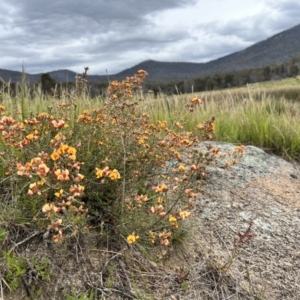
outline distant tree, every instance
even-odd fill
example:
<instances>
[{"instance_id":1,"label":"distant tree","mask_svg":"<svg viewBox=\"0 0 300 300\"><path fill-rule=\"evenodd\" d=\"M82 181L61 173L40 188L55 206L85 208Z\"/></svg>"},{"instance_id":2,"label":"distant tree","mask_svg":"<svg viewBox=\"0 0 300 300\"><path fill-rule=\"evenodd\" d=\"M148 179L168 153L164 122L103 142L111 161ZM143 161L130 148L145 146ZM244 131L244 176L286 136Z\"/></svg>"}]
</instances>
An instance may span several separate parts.
<instances>
[{"instance_id":1,"label":"distant tree","mask_svg":"<svg viewBox=\"0 0 300 300\"><path fill-rule=\"evenodd\" d=\"M176 92L180 94L186 93L185 92L185 86L184 81L179 81L181 82L176 83Z\"/></svg>"},{"instance_id":2,"label":"distant tree","mask_svg":"<svg viewBox=\"0 0 300 300\"><path fill-rule=\"evenodd\" d=\"M225 85L226 87L230 87L234 85L234 76L235 78L234 74L228 73L230 74L226 74L224 78Z\"/></svg>"},{"instance_id":3,"label":"distant tree","mask_svg":"<svg viewBox=\"0 0 300 300\"><path fill-rule=\"evenodd\" d=\"M280 71L280 69L281 68L277 67L273 69L273 72L277 75L279 75Z\"/></svg>"},{"instance_id":4,"label":"distant tree","mask_svg":"<svg viewBox=\"0 0 300 300\"><path fill-rule=\"evenodd\" d=\"M269 66L268 66L266 67L265 67L263 71L263 75L265 80L270 80L271 78L271 70Z\"/></svg>"},{"instance_id":5,"label":"distant tree","mask_svg":"<svg viewBox=\"0 0 300 300\"><path fill-rule=\"evenodd\" d=\"M299 71L299 69L297 65L295 64L291 66L290 69L290 76L292 76L293 77L298 75Z\"/></svg>"},{"instance_id":6,"label":"distant tree","mask_svg":"<svg viewBox=\"0 0 300 300\"><path fill-rule=\"evenodd\" d=\"M215 84L215 88L221 89L222 87L222 80L221 76L217 75L216 74L213 78L213 80Z\"/></svg>"},{"instance_id":7,"label":"distant tree","mask_svg":"<svg viewBox=\"0 0 300 300\"><path fill-rule=\"evenodd\" d=\"M195 91L205 91L206 89L206 79L204 78L198 78L196 79L195 79L194 83L194 87Z\"/></svg>"},{"instance_id":8,"label":"distant tree","mask_svg":"<svg viewBox=\"0 0 300 300\"><path fill-rule=\"evenodd\" d=\"M45 73L41 75L41 81L42 89L43 93L50 93L52 89L54 89L56 85L56 81L51 77L49 73Z\"/></svg>"},{"instance_id":9,"label":"distant tree","mask_svg":"<svg viewBox=\"0 0 300 300\"><path fill-rule=\"evenodd\" d=\"M154 84L146 84L146 88L147 92L152 92L154 96L155 100L156 99L160 92L160 89L158 85Z\"/></svg>"}]
</instances>

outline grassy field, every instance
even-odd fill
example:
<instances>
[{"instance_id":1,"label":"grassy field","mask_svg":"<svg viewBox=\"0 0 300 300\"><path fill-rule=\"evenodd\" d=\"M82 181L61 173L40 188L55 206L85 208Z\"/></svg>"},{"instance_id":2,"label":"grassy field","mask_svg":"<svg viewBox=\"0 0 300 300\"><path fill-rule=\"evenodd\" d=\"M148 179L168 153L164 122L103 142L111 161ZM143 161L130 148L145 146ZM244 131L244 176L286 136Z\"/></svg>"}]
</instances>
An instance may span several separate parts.
<instances>
[{"instance_id":1,"label":"grassy field","mask_svg":"<svg viewBox=\"0 0 300 300\"><path fill-rule=\"evenodd\" d=\"M144 100L140 106L141 110L151 114L151 120L163 120L170 121L175 120L179 115L185 123L187 130L197 133L196 125L207 119L213 114L216 118L216 133L215 138L220 141L253 145L282 156L286 159L300 159L300 76L296 78L291 78L278 81L273 81L254 84L239 88L233 88L217 91L203 92L192 94L167 96L161 94L156 100L151 94L143 96ZM42 95L41 89L32 90L20 86L19 92L15 97L11 97L6 93L1 93L2 104L6 106L10 115L22 110L28 115L51 110L55 115L59 108L56 104L70 102L70 97L64 96L60 100L47 96ZM104 101L104 97L90 99L87 93L78 97L74 93L71 97L78 98L75 105L70 113L69 118L74 122L75 118L85 109L93 109L101 107ZM188 114L185 106L191 98L197 96L204 102L193 114ZM173 115L174 110L178 112L177 116Z\"/></svg>"},{"instance_id":2,"label":"grassy field","mask_svg":"<svg viewBox=\"0 0 300 300\"><path fill-rule=\"evenodd\" d=\"M62 282L55 273L59 271L55 262L55 255L73 254L73 264L78 264L83 239L90 247L84 260L95 250L104 252L101 268L105 271L105 280L101 277L101 292L114 291L129 299L136 299L132 291L143 293L142 287L146 289L149 296L152 292L153 280L152 268L162 261L166 264L168 251L162 249L184 247L190 232L189 218L193 200L201 190L201 182L206 176L206 167L217 160L218 149L211 149L204 154L190 150L199 147L203 137L236 144L237 155L244 151L239 145L253 145L290 160L300 160L300 85L294 84L298 80L258 84L240 88L173 96L161 95L157 98L147 93L143 94L140 87L146 75L145 71L140 71L137 75L122 82L112 82L106 95L91 99L83 80L77 90L58 94L59 86L52 96L43 94L40 87L31 90L23 81L16 94L11 95L9 83L0 92L1 129L0 164L1 199L0 204L0 242L3 250L0 254L0 300L4 290L14 292L23 286L29 295L26 299L47 299L37 285L42 284L48 294ZM58 299L96 299L97 286L93 285L74 293L70 285ZM32 240L42 244L54 243L51 251L46 247L41 257L26 257L23 246ZM185 269L177 269L177 277L184 291L188 274ZM24 279L29 270L35 274L35 285ZM125 282L130 289L123 292L115 288L116 282L122 286ZM57 278L52 287L45 284L51 278ZM153 297L137 299L157 299Z\"/></svg>"},{"instance_id":3,"label":"grassy field","mask_svg":"<svg viewBox=\"0 0 300 300\"><path fill-rule=\"evenodd\" d=\"M149 99L145 105L145 110L151 111L151 118L156 119L173 120L175 117L172 111L177 111L179 116L185 120L185 125L189 131L197 132L196 125L213 115L216 117L216 131L215 136L216 140L260 147L267 151L277 154L287 159L295 160L300 160L300 85L286 85L286 81L283 81L284 85L280 82L274 83L265 84L245 87L242 88L208 92L178 96L162 96L158 99ZM187 113L185 105L190 97L198 96L204 102L191 114Z\"/></svg>"}]
</instances>

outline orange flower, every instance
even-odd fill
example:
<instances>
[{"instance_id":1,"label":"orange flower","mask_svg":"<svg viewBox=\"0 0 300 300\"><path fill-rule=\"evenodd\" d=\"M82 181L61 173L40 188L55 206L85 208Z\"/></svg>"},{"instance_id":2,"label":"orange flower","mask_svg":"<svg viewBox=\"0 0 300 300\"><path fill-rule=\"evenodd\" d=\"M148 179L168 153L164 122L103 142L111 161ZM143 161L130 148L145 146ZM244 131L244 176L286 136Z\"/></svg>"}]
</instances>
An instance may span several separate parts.
<instances>
[{"instance_id":1,"label":"orange flower","mask_svg":"<svg viewBox=\"0 0 300 300\"><path fill-rule=\"evenodd\" d=\"M18 169L17 174L17 175L21 176L25 176L32 177L32 175L30 173L31 167L30 163L26 163L26 165L24 166L20 163L16 163L17 168Z\"/></svg>"},{"instance_id":2,"label":"orange flower","mask_svg":"<svg viewBox=\"0 0 300 300\"><path fill-rule=\"evenodd\" d=\"M203 130L205 128L204 125L200 124L199 124L195 127L199 130Z\"/></svg>"},{"instance_id":3,"label":"orange flower","mask_svg":"<svg viewBox=\"0 0 300 300\"><path fill-rule=\"evenodd\" d=\"M48 214L61 212L61 208L59 208L54 205L54 203L46 203L42 208L42 210L43 212Z\"/></svg>"},{"instance_id":4,"label":"orange flower","mask_svg":"<svg viewBox=\"0 0 300 300\"><path fill-rule=\"evenodd\" d=\"M84 175L83 175L79 173L78 173L76 178L73 180L76 182L82 181L84 179Z\"/></svg>"},{"instance_id":5,"label":"orange flower","mask_svg":"<svg viewBox=\"0 0 300 300\"><path fill-rule=\"evenodd\" d=\"M58 219L57 221L52 221L51 219L51 225L50 223L49 228L55 230L55 231L59 231L59 229L58 229L60 225L61 225L63 221L62 219Z\"/></svg>"},{"instance_id":6,"label":"orange flower","mask_svg":"<svg viewBox=\"0 0 300 300\"><path fill-rule=\"evenodd\" d=\"M9 125L17 123L17 121L10 117L4 116L3 116L0 121L1 126L2 125L6 124L4 125Z\"/></svg>"},{"instance_id":7,"label":"orange flower","mask_svg":"<svg viewBox=\"0 0 300 300\"><path fill-rule=\"evenodd\" d=\"M39 164L38 169L36 172L37 175L46 177L50 169L48 168L46 164L42 163L43 164Z\"/></svg>"},{"instance_id":8,"label":"orange flower","mask_svg":"<svg viewBox=\"0 0 300 300\"><path fill-rule=\"evenodd\" d=\"M65 122L63 120L59 120L58 123L56 120L52 120L50 123L50 125L56 129L59 129L64 127L65 126Z\"/></svg>"},{"instance_id":9,"label":"orange flower","mask_svg":"<svg viewBox=\"0 0 300 300\"><path fill-rule=\"evenodd\" d=\"M172 152L174 153L175 157L179 160L181 160L181 156L179 152L177 151Z\"/></svg>"},{"instance_id":10,"label":"orange flower","mask_svg":"<svg viewBox=\"0 0 300 300\"><path fill-rule=\"evenodd\" d=\"M180 129L184 128L183 127L179 122L175 122L175 126Z\"/></svg>"},{"instance_id":11,"label":"orange flower","mask_svg":"<svg viewBox=\"0 0 300 300\"><path fill-rule=\"evenodd\" d=\"M83 205L80 205L79 208L74 208L74 213L77 214L77 213L86 214L88 213L88 208L84 209Z\"/></svg>"},{"instance_id":12,"label":"orange flower","mask_svg":"<svg viewBox=\"0 0 300 300\"><path fill-rule=\"evenodd\" d=\"M242 155L243 153L244 155L245 150L245 146L241 145L239 146L235 146L234 148L234 152L236 152Z\"/></svg>"},{"instance_id":13,"label":"orange flower","mask_svg":"<svg viewBox=\"0 0 300 300\"><path fill-rule=\"evenodd\" d=\"M71 185L71 188L70 186L69 191L74 195L72 196L77 197L82 196L82 195L84 191L85 187L80 185Z\"/></svg>"},{"instance_id":14,"label":"orange flower","mask_svg":"<svg viewBox=\"0 0 300 300\"><path fill-rule=\"evenodd\" d=\"M189 146L193 143L187 139L183 139L181 142L182 145L186 145Z\"/></svg>"},{"instance_id":15,"label":"orange flower","mask_svg":"<svg viewBox=\"0 0 300 300\"><path fill-rule=\"evenodd\" d=\"M202 103L201 99L200 99L196 97L195 97L191 99L191 102L194 104L201 104Z\"/></svg>"},{"instance_id":16,"label":"orange flower","mask_svg":"<svg viewBox=\"0 0 300 300\"><path fill-rule=\"evenodd\" d=\"M198 169L196 165L193 164L191 167L191 171L194 171Z\"/></svg>"},{"instance_id":17,"label":"orange flower","mask_svg":"<svg viewBox=\"0 0 300 300\"><path fill-rule=\"evenodd\" d=\"M68 181L70 180L69 175L69 171L70 170L66 169L62 171L61 169L58 169L54 171L54 175L56 176L58 181Z\"/></svg>"},{"instance_id":18,"label":"orange flower","mask_svg":"<svg viewBox=\"0 0 300 300\"><path fill-rule=\"evenodd\" d=\"M41 191L40 191L36 182L33 183L29 185L29 189L27 194L29 195L38 194L36 195L41 195Z\"/></svg>"},{"instance_id":19,"label":"orange flower","mask_svg":"<svg viewBox=\"0 0 300 300\"><path fill-rule=\"evenodd\" d=\"M170 243L168 239L165 239L161 240L161 245L166 246L166 247L170 245Z\"/></svg>"}]
</instances>

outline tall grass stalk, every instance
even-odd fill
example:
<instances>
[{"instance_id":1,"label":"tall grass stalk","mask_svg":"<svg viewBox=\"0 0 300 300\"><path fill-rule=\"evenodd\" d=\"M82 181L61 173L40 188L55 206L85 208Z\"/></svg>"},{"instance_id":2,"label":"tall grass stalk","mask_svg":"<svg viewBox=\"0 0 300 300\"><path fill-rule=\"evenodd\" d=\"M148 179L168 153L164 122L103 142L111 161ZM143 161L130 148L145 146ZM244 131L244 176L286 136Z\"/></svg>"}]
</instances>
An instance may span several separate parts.
<instances>
[{"instance_id":1,"label":"tall grass stalk","mask_svg":"<svg viewBox=\"0 0 300 300\"><path fill-rule=\"evenodd\" d=\"M288 159L300 159L300 101L296 100L300 97L300 86L283 86L267 88L257 85L249 85L245 88L235 88L218 91L204 92L198 95L192 94L167 96L163 94L157 99L150 95L143 95L144 101L140 101L140 110L150 114L152 121L165 120L171 123L180 117L182 124L188 131L197 132L196 126L208 119L214 114L216 118L216 139L220 141L254 145L283 156ZM78 115L85 109L91 110L102 107L105 98L101 97L92 99L88 92L79 94L75 90L68 93L61 93L60 99L42 94L40 86L30 91L25 82L25 73L23 68L22 82L15 96L2 95L3 103L12 116L19 109L22 113L22 120L30 115L45 112L57 113L59 105L72 101L68 114L73 128ZM194 95L199 97L204 101L202 105L196 108L196 113L189 114L186 105ZM15 100L20 98L20 107Z\"/></svg>"},{"instance_id":2,"label":"tall grass stalk","mask_svg":"<svg viewBox=\"0 0 300 300\"><path fill-rule=\"evenodd\" d=\"M196 126L201 123L212 115L216 116L216 139L220 141L246 144L260 147L268 151L281 155L287 159L300 159L300 102L289 101L283 97L277 98L264 90L253 89L248 88L241 91L235 90L235 91L203 93L200 97L203 101L202 106L198 107L196 114L186 114L186 108L184 108L187 98L192 98L187 95L177 96L164 96L156 100L152 99L148 99L145 110L149 110L153 120L163 119L172 122L174 116L170 112L176 110L185 121L185 125L188 130L195 132Z\"/></svg>"}]
</instances>

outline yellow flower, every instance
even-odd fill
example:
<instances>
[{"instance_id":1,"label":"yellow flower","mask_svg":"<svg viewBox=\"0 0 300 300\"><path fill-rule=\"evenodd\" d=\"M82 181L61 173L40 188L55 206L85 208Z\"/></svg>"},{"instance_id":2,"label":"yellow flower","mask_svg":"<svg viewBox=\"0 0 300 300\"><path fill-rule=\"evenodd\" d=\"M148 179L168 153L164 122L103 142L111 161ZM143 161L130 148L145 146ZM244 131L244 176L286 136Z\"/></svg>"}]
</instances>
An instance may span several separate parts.
<instances>
[{"instance_id":1,"label":"yellow flower","mask_svg":"<svg viewBox=\"0 0 300 300\"><path fill-rule=\"evenodd\" d=\"M121 177L119 173L115 168L114 170L112 170L109 174L110 179L113 180L120 179Z\"/></svg>"},{"instance_id":2,"label":"yellow flower","mask_svg":"<svg viewBox=\"0 0 300 300\"><path fill-rule=\"evenodd\" d=\"M179 215L181 219L184 219L190 216L191 213L186 211L183 211L179 212Z\"/></svg>"},{"instance_id":3,"label":"yellow flower","mask_svg":"<svg viewBox=\"0 0 300 300\"><path fill-rule=\"evenodd\" d=\"M171 215L169 218L169 222L172 223L173 223L177 221L176 217L175 217Z\"/></svg>"},{"instance_id":4,"label":"yellow flower","mask_svg":"<svg viewBox=\"0 0 300 300\"><path fill-rule=\"evenodd\" d=\"M64 190L62 189L60 189L59 192L56 192L55 195L58 199L59 198L62 196Z\"/></svg>"},{"instance_id":5,"label":"yellow flower","mask_svg":"<svg viewBox=\"0 0 300 300\"><path fill-rule=\"evenodd\" d=\"M99 178L103 177L103 171L101 169L97 168L96 169L96 177Z\"/></svg>"},{"instance_id":6,"label":"yellow flower","mask_svg":"<svg viewBox=\"0 0 300 300\"><path fill-rule=\"evenodd\" d=\"M76 155L75 154L73 155L69 155L69 159L73 161L77 160L76 159Z\"/></svg>"},{"instance_id":7,"label":"yellow flower","mask_svg":"<svg viewBox=\"0 0 300 300\"><path fill-rule=\"evenodd\" d=\"M155 244L156 234L155 232L151 231L149 231L149 234L151 241L152 244Z\"/></svg>"},{"instance_id":8,"label":"yellow flower","mask_svg":"<svg viewBox=\"0 0 300 300\"><path fill-rule=\"evenodd\" d=\"M139 237L138 235L135 235L135 233L133 233L127 237L127 242L130 244L132 244L136 242Z\"/></svg>"},{"instance_id":9,"label":"yellow flower","mask_svg":"<svg viewBox=\"0 0 300 300\"><path fill-rule=\"evenodd\" d=\"M67 151L69 155L75 155L77 151L74 147L69 147Z\"/></svg>"},{"instance_id":10,"label":"yellow flower","mask_svg":"<svg viewBox=\"0 0 300 300\"><path fill-rule=\"evenodd\" d=\"M181 142L182 145L185 145L190 146L192 143L187 139L183 139Z\"/></svg>"},{"instance_id":11,"label":"yellow flower","mask_svg":"<svg viewBox=\"0 0 300 300\"><path fill-rule=\"evenodd\" d=\"M185 168L184 164L180 164L178 168L180 171L184 171L185 169Z\"/></svg>"},{"instance_id":12,"label":"yellow flower","mask_svg":"<svg viewBox=\"0 0 300 300\"><path fill-rule=\"evenodd\" d=\"M163 198L162 197L158 197L157 202L159 204L163 204Z\"/></svg>"},{"instance_id":13,"label":"yellow flower","mask_svg":"<svg viewBox=\"0 0 300 300\"><path fill-rule=\"evenodd\" d=\"M158 193L167 192L168 190L168 188L164 183L158 186L153 188L157 194Z\"/></svg>"},{"instance_id":14,"label":"yellow flower","mask_svg":"<svg viewBox=\"0 0 300 300\"><path fill-rule=\"evenodd\" d=\"M46 182L44 178L43 178L39 181L37 181L37 185L41 186L45 184L45 182Z\"/></svg>"},{"instance_id":15,"label":"yellow flower","mask_svg":"<svg viewBox=\"0 0 300 300\"><path fill-rule=\"evenodd\" d=\"M58 151L59 154L64 154L68 152L69 148L69 146L65 144L64 144L62 145L61 145Z\"/></svg>"},{"instance_id":16,"label":"yellow flower","mask_svg":"<svg viewBox=\"0 0 300 300\"><path fill-rule=\"evenodd\" d=\"M159 125L162 129L167 129L167 121L163 120L165 121L158 121Z\"/></svg>"},{"instance_id":17,"label":"yellow flower","mask_svg":"<svg viewBox=\"0 0 300 300\"><path fill-rule=\"evenodd\" d=\"M174 151L175 158L176 157L179 161L181 158L181 156L179 152L178 151Z\"/></svg>"},{"instance_id":18,"label":"yellow flower","mask_svg":"<svg viewBox=\"0 0 300 300\"><path fill-rule=\"evenodd\" d=\"M169 221L173 227L173 228L177 229L179 227L177 222L177 218L171 215L169 218Z\"/></svg>"},{"instance_id":19,"label":"yellow flower","mask_svg":"<svg viewBox=\"0 0 300 300\"><path fill-rule=\"evenodd\" d=\"M29 133L26 137L27 140L32 140L34 136L32 133L30 135Z\"/></svg>"},{"instance_id":20,"label":"yellow flower","mask_svg":"<svg viewBox=\"0 0 300 300\"><path fill-rule=\"evenodd\" d=\"M54 151L51 155L51 159L55 161L59 159L60 157L59 153L55 151L55 153Z\"/></svg>"},{"instance_id":21,"label":"yellow flower","mask_svg":"<svg viewBox=\"0 0 300 300\"><path fill-rule=\"evenodd\" d=\"M59 230L57 235L53 235L53 240L55 243L59 243L59 242L63 241L63 235L62 230Z\"/></svg>"}]
</instances>

